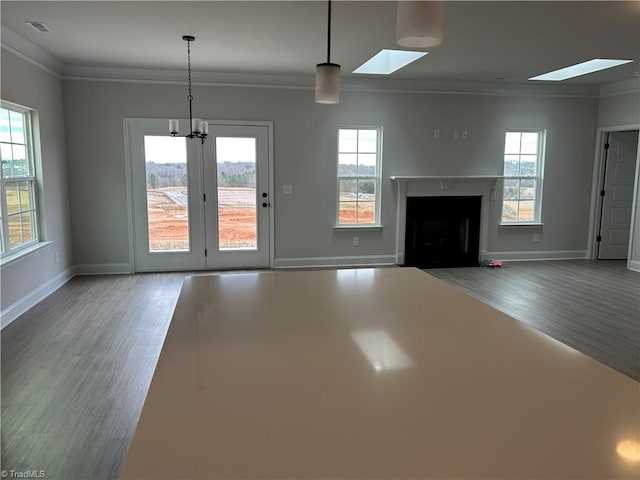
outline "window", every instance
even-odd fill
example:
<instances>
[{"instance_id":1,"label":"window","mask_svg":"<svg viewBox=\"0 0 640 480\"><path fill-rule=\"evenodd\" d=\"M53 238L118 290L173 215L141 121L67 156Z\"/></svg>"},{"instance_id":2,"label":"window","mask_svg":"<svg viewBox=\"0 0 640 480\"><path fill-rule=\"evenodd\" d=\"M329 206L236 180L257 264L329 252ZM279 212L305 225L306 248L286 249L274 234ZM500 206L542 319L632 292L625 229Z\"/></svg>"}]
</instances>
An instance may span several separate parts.
<instances>
[{"instance_id":1,"label":"window","mask_svg":"<svg viewBox=\"0 0 640 480\"><path fill-rule=\"evenodd\" d=\"M541 219L541 201L545 135L545 131L539 130L537 131L507 131L505 137L504 162L504 181L503 204L501 222L505 224L540 223Z\"/></svg>"},{"instance_id":2,"label":"window","mask_svg":"<svg viewBox=\"0 0 640 480\"><path fill-rule=\"evenodd\" d=\"M1 160L0 185L0 195L1 199L0 212L0 252L4 256L38 242L36 196L36 181L34 169L31 123L31 111L13 105L9 106L3 103L0 109L0 156Z\"/></svg>"},{"instance_id":3,"label":"window","mask_svg":"<svg viewBox=\"0 0 640 480\"><path fill-rule=\"evenodd\" d=\"M380 162L381 128L357 128L340 128L338 134L338 199L337 226L375 226L380 224L380 179L381 167Z\"/></svg>"}]
</instances>

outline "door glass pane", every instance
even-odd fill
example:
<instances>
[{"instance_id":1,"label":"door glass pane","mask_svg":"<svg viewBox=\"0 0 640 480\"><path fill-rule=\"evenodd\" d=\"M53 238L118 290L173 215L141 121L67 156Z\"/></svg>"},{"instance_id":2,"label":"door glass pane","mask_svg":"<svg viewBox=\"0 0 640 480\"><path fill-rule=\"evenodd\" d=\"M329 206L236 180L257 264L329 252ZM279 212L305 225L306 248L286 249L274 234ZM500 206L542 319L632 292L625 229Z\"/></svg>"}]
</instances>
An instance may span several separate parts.
<instances>
[{"instance_id":1,"label":"door glass pane","mask_svg":"<svg viewBox=\"0 0 640 480\"><path fill-rule=\"evenodd\" d=\"M218 209L218 244L220 250L257 249L257 231L256 158L256 137L216 137L217 185ZM260 202L269 200L260 198Z\"/></svg>"},{"instance_id":2,"label":"door glass pane","mask_svg":"<svg viewBox=\"0 0 640 480\"><path fill-rule=\"evenodd\" d=\"M188 179L186 138L182 137L156 136L144 136L147 201L147 210L149 241L149 252L184 251L189 251Z\"/></svg>"}]
</instances>

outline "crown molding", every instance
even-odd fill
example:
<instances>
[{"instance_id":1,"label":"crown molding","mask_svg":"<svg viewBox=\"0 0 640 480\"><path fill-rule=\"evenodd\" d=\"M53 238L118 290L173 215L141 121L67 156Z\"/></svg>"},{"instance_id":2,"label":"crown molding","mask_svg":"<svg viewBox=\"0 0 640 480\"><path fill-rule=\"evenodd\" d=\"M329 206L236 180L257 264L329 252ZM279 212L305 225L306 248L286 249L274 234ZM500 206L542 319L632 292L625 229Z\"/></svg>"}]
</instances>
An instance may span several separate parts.
<instances>
[{"instance_id":1,"label":"crown molding","mask_svg":"<svg viewBox=\"0 0 640 480\"><path fill-rule=\"evenodd\" d=\"M621 95L640 92L640 78L634 78L610 84L604 85L600 88L600 97L606 97L610 96Z\"/></svg>"},{"instance_id":2,"label":"crown molding","mask_svg":"<svg viewBox=\"0 0 640 480\"><path fill-rule=\"evenodd\" d=\"M2 24L0 28L1 47L37 67L42 69L55 76L60 78L62 75L63 65L58 59L42 48L9 28Z\"/></svg>"},{"instance_id":3,"label":"crown molding","mask_svg":"<svg viewBox=\"0 0 640 480\"><path fill-rule=\"evenodd\" d=\"M504 96L575 97L598 98L600 88L592 86L570 86L542 85L522 83L442 82L344 76L341 82L341 90L349 92L443 94L458 94ZM193 85L211 86L292 89L314 90L314 75L271 75L240 73L202 72L192 72ZM186 84L186 71L67 66L63 70L62 75L65 80L102 81L144 83Z\"/></svg>"},{"instance_id":4,"label":"crown molding","mask_svg":"<svg viewBox=\"0 0 640 480\"><path fill-rule=\"evenodd\" d=\"M419 80L409 80L378 78L359 78L347 77L342 80L342 89L346 91L352 90L357 91L430 94L478 95L497 96L556 97L570 97L597 98L599 92L598 87L579 85L545 85L526 82L502 82L498 83L486 82L427 81Z\"/></svg>"},{"instance_id":5,"label":"crown molding","mask_svg":"<svg viewBox=\"0 0 640 480\"><path fill-rule=\"evenodd\" d=\"M63 70L62 75L65 80L112 81L121 82L174 84L185 84L187 80L186 70L160 70L95 67L66 66ZM192 72L192 84L198 85L245 87L283 88L292 89L314 89L314 78L310 76L253 74L239 73L207 72Z\"/></svg>"}]
</instances>

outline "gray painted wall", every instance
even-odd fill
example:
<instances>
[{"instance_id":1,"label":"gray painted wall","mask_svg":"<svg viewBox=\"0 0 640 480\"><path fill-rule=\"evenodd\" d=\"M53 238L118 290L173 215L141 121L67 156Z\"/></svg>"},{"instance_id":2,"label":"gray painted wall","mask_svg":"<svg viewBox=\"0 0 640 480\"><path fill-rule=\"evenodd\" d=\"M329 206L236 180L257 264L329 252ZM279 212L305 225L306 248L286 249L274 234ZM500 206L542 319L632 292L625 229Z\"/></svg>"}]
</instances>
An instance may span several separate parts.
<instances>
[{"instance_id":1,"label":"gray painted wall","mask_svg":"<svg viewBox=\"0 0 640 480\"><path fill-rule=\"evenodd\" d=\"M605 96L600 99L598 118L598 127L607 127L628 125L632 125L640 123L640 92L636 91L630 93Z\"/></svg>"},{"instance_id":2,"label":"gray painted wall","mask_svg":"<svg viewBox=\"0 0 640 480\"><path fill-rule=\"evenodd\" d=\"M488 248L489 252L582 251L586 249L595 134L598 117L598 99L590 98L491 96L460 94L377 93L343 91L340 105L316 105L311 90L261 88L194 86L194 115L213 120L267 120L274 121L275 183L275 259L367 255L392 255L395 250L395 193L389 175L460 175L501 174L504 130L508 128L548 128L542 228L499 228L500 202L491 202ZM186 115L186 87L178 85L66 80L64 84L65 116L68 138L73 226L74 258L76 264L128 264L130 257L128 235L123 128L123 117L175 117ZM336 130L340 125L380 125L384 126L382 220L385 227L380 231L352 233L332 229L335 218ZM453 130L469 130L469 140L453 140ZM282 196L282 184L293 184L294 195ZM360 236L360 247L352 247L352 235ZM433 128L441 129L441 139L433 140ZM542 235L539 244L531 240L535 230Z\"/></svg>"},{"instance_id":3,"label":"gray painted wall","mask_svg":"<svg viewBox=\"0 0 640 480\"><path fill-rule=\"evenodd\" d=\"M1 268L1 307L3 311L48 282L54 282L73 265L68 190L67 165L63 111L62 81L58 78L2 49L1 62L2 99L37 110L39 122L39 130L42 158L42 173L45 178L43 196L40 200L42 224L44 239L53 242L48 246ZM59 256L59 263L54 259L57 251Z\"/></svg>"}]
</instances>

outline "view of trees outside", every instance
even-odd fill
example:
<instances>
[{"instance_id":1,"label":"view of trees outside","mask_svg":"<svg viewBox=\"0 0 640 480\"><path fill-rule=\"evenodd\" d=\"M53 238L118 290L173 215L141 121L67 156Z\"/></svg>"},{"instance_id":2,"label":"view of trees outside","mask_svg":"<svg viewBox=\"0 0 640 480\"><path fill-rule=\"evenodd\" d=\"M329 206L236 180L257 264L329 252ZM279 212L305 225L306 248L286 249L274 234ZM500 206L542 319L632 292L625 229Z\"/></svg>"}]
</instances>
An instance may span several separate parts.
<instances>
[{"instance_id":1,"label":"view of trees outside","mask_svg":"<svg viewBox=\"0 0 640 480\"><path fill-rule=\"evenodd\" d=\"M504 182L502 222L534 221L536 185L537 179L538 152L540 139L540 132L507 132L505 138L504 173L505 178Z\"/></svg>"},{"instance_id":2,"label":"view of trees outside","mask_svg":"<svg viewBox=\"0 0 640 480\"><path fill-rule=\"evenodd\" d=\"M167 251L189 251L188 180L185 138L160 136L145 136L145 158L149 246L150 252ZM257 240L255 138L217 138L216 142L220 149L217 153L217 181L218 203L217 219L220 249L233 249L256 248Z\"/></svg>"},{"instance_id":3,"label":"view of trees outside","mask_svg":"<svg viewBox=\"0 0 640 480\"><path fill-rule=\"evenodd\" d=\"M190 246L189 237L188 194L188 183L186 139L181 137L155 136L144 136L147 197L147 210L149 241L149 252L174 251L188 251Z\"/></svg>"},{"instance_id":4,"label":"view of trees outside","mask_svg":"<svg viewBox=\"0 0 640 480\"><path fill-rule=\"evenodd\" d=\"M6 213L7 217L9 247L14 248L31 242L36 239L36 211L33 172L33 167L28 150L27 114L5 108L0 108L0 149L1 175L4 184Z\"/></svg>"},{"instance_id":5,"label":"view of trees outside","mask_svg":"<svg viewBox=\"0 0 640 480\"><path fill-rule=\"evenodd\" d=\"M341 128L338 133L338 185L339 193L338 224L361 224L374 223L376 216L376 191L377 167L378 129Z\"/></svg>"},{"instance_id":6,"label":"view of trees outside","mask_svg":"<svg viewBox=\"0 0 640 480\"><path fill-rule=\"evenodd\" d=\"M216 144L218 211L217 210L218 232L218 245L221 250L246 249L257 249L257 239L256 168L256 139L252 137L216 137Z\"/></svg>"},{"instance_id":7,"label":"view of trees outside","mask_svg":"<svg viewBox=\"0 0 640 480\"><path fill-rule=\"evenodd\" d=\"M217 164L218 186L218 215L219 249L227 249L257 248L256 171L254 162L221 162Z\"/></svg>"}]
</instances>

